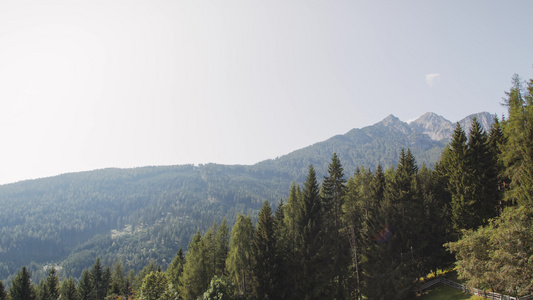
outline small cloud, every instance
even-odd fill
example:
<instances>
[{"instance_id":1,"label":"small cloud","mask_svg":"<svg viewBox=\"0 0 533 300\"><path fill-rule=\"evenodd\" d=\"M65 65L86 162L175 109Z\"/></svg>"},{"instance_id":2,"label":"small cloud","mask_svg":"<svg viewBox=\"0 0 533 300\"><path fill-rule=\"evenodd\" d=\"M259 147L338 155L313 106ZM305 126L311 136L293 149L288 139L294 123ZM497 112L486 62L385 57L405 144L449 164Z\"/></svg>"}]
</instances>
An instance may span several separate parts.
<instances>
[{"instance_id":1,"label":"small cloud","mask_svg":"<svg viewBox=\"0 0 533 300\"><path fill-rule=\"evenodd\" d=\"M429 73L431 74L426 74L425 77L426 82L429 86L433 86L440 76L440 74L438 73Z\"/></svg>"}]
</instances>

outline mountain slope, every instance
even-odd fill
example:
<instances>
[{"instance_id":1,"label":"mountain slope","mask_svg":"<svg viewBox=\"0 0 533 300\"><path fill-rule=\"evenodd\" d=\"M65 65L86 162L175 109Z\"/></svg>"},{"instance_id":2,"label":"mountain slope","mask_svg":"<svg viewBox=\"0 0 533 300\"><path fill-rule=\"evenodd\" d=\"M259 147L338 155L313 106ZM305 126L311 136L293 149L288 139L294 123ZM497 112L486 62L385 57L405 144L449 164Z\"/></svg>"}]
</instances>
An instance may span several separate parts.
<instances>
[{"instance_id":1,"label":"mountain slope","mask_svg":"<svg viewBox=\"0 0 533 300\"><path fill-rule=\"evenodd\" d=\"M373 170L379 164L385 168L395 164L402 148L411 150L420 165L425 164L431 167L438 160L443 149L450 139L456 125L435 113L427 113L416 120L409 123L403 121L392 115L373 125L359 129L353 129L343 135L338 135L326 140L290 153L274 160L268 160L255 165L261 168L268 168L279 170L292 176L299 182L303 181L309 164L313 164L319 175L325 175L332 153L337 153L343 165L346 174L351 176L357 167L364 166ZM459 121L462 126L469 128L475 116L488 132L494 116L486 112L471 115Z\"/></svg>"},{"instance_id":2,"label":"mountain slope","mask_svg":"<svg viewBox=\"0 0 533 300\"><path fill-rule=\"evenodd\" d=\"M292 181L303 182L309 165L314 164L319 179L325 175L333 152L338 153L348 178L361 165L373 169L379 164L385 167L395 164L401 148L410 148L419 163L432 166L439 157L454 128L452 123L440 116L429 113L410 123L406 123L391 115L374 125L348 132L293 152L274 160L268 160L250 166L200 165L149 167L130 169L108 169L68 174L0 186L0 280L7 279L18 271L23 264L29 266L36 281L45 274L42 265L55 264L61 267L60 274L79 277L83 269L88 267L100 256L104 264L112 264L120 257L125 268L137 270L151 259L164 266L169 262L180 247L186 248L191 236L198 230L204 230L215 221L220 222L225 216L232 225L237 213L255 214L264 200L276 203L282 198L286 198ZM481 113L478 118L484 117L490 127L491 114ZM470 116L461 121L466 124L472 120Z\"/></svg>"}]
</instances>

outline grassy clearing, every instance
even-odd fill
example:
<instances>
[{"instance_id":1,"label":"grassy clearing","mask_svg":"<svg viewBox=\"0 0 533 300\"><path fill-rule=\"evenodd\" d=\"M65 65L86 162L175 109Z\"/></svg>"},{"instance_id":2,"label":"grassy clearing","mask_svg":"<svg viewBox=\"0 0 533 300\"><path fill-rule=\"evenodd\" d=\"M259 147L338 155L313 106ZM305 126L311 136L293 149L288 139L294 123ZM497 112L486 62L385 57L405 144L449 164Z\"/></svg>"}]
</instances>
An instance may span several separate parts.
<instances>
[{"instance_id":1,"label":"grassy clearing","mask_svg":"<svg viewBox=\"0 0 533 300\"><path fill-rule=\"evenodd\" d=\"M448 286L443 284L437 284L430 289L426 290L422 296L417 299L422 300L480 300L484 298L476 296L471 295L466 293L462 291Z\"/></svg>"},{"instance_id":2,"label":"grassy clearing","mask_svg":"<svg viewBox=\"0 0 533 300\"><path fill-rule=\"evenodd\" d=\"M418 300L481 300L485 298L477 296L471 295L462 291L440 283L426 290L423 295L418 298ZM457 278L457 274L454 270L442 271L439 270L438 276L443 276L451 280L458 282L463 282ZM433 276L428 276L431 280Z\"/></svg>"}]
</instances>

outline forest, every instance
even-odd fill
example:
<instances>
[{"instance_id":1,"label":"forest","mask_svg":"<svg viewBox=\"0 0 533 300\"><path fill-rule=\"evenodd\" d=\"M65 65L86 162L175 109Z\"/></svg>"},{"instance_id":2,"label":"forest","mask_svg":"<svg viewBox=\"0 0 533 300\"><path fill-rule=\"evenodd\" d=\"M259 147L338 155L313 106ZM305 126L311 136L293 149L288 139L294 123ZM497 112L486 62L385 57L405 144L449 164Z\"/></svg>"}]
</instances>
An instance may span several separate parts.
<instances>
[{"instance_id":1,"label":"forest","mask_svg":"<svg viewBox=\"0 0 533 300\"><path fill-rule=\"evenodd\" d=\"M34 285L28 267L22 267L7 286L0 281L0 299L206 299L413 299L424 278L440 269L455 268L459 277L470 286L515 296L533 294L533 171L533 79L524 83L517 75L504 100L508 113L507 118L495 119L487 133L476 120L466 129L457 124L451 140L434 166L419 165L410 149L401 150L397 165L384 168L378 164L376 168L359 167L352 176L346 178L342 163L336 153L331 154L326 176L320 181L313 165L309 166L304 183L292 183L289 194L281 200L272 199L263 203L257 215L237 214L232 228L225 219L204 231L197 230L190 241L186 251L179 249L166 269L153 260L138 272L124 269L124 262L119 259L111 264L103 264L99 257L78 279L71 276L60 279L54 266L47 267L47 275Z\"/></svg>"}]
</instances>

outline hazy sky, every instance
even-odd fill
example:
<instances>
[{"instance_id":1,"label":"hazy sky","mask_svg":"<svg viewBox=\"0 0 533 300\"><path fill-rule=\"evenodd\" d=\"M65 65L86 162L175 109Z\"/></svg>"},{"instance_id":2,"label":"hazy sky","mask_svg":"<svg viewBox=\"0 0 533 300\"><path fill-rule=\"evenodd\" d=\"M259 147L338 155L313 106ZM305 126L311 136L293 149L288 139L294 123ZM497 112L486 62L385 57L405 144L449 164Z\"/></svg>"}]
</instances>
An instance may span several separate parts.
<instances>
[{"instance_id":1,"label":"hazy sky","mask_svg":"<svg viewBox=\"0 0 533 300\"><path fill-rule=\"evenodd\" d=\"M100 168L195 163L251 164L281 155L347 131L376 123L391 113L406 121L432 111L454 122L474 112L486 111L500 115L506 110L499 105L516 72L526 80L533 77L532 1L309 1L234 1L82 0L47 1L1 0L0 8L0 183Z\"/></svg>"}]
</instances>

